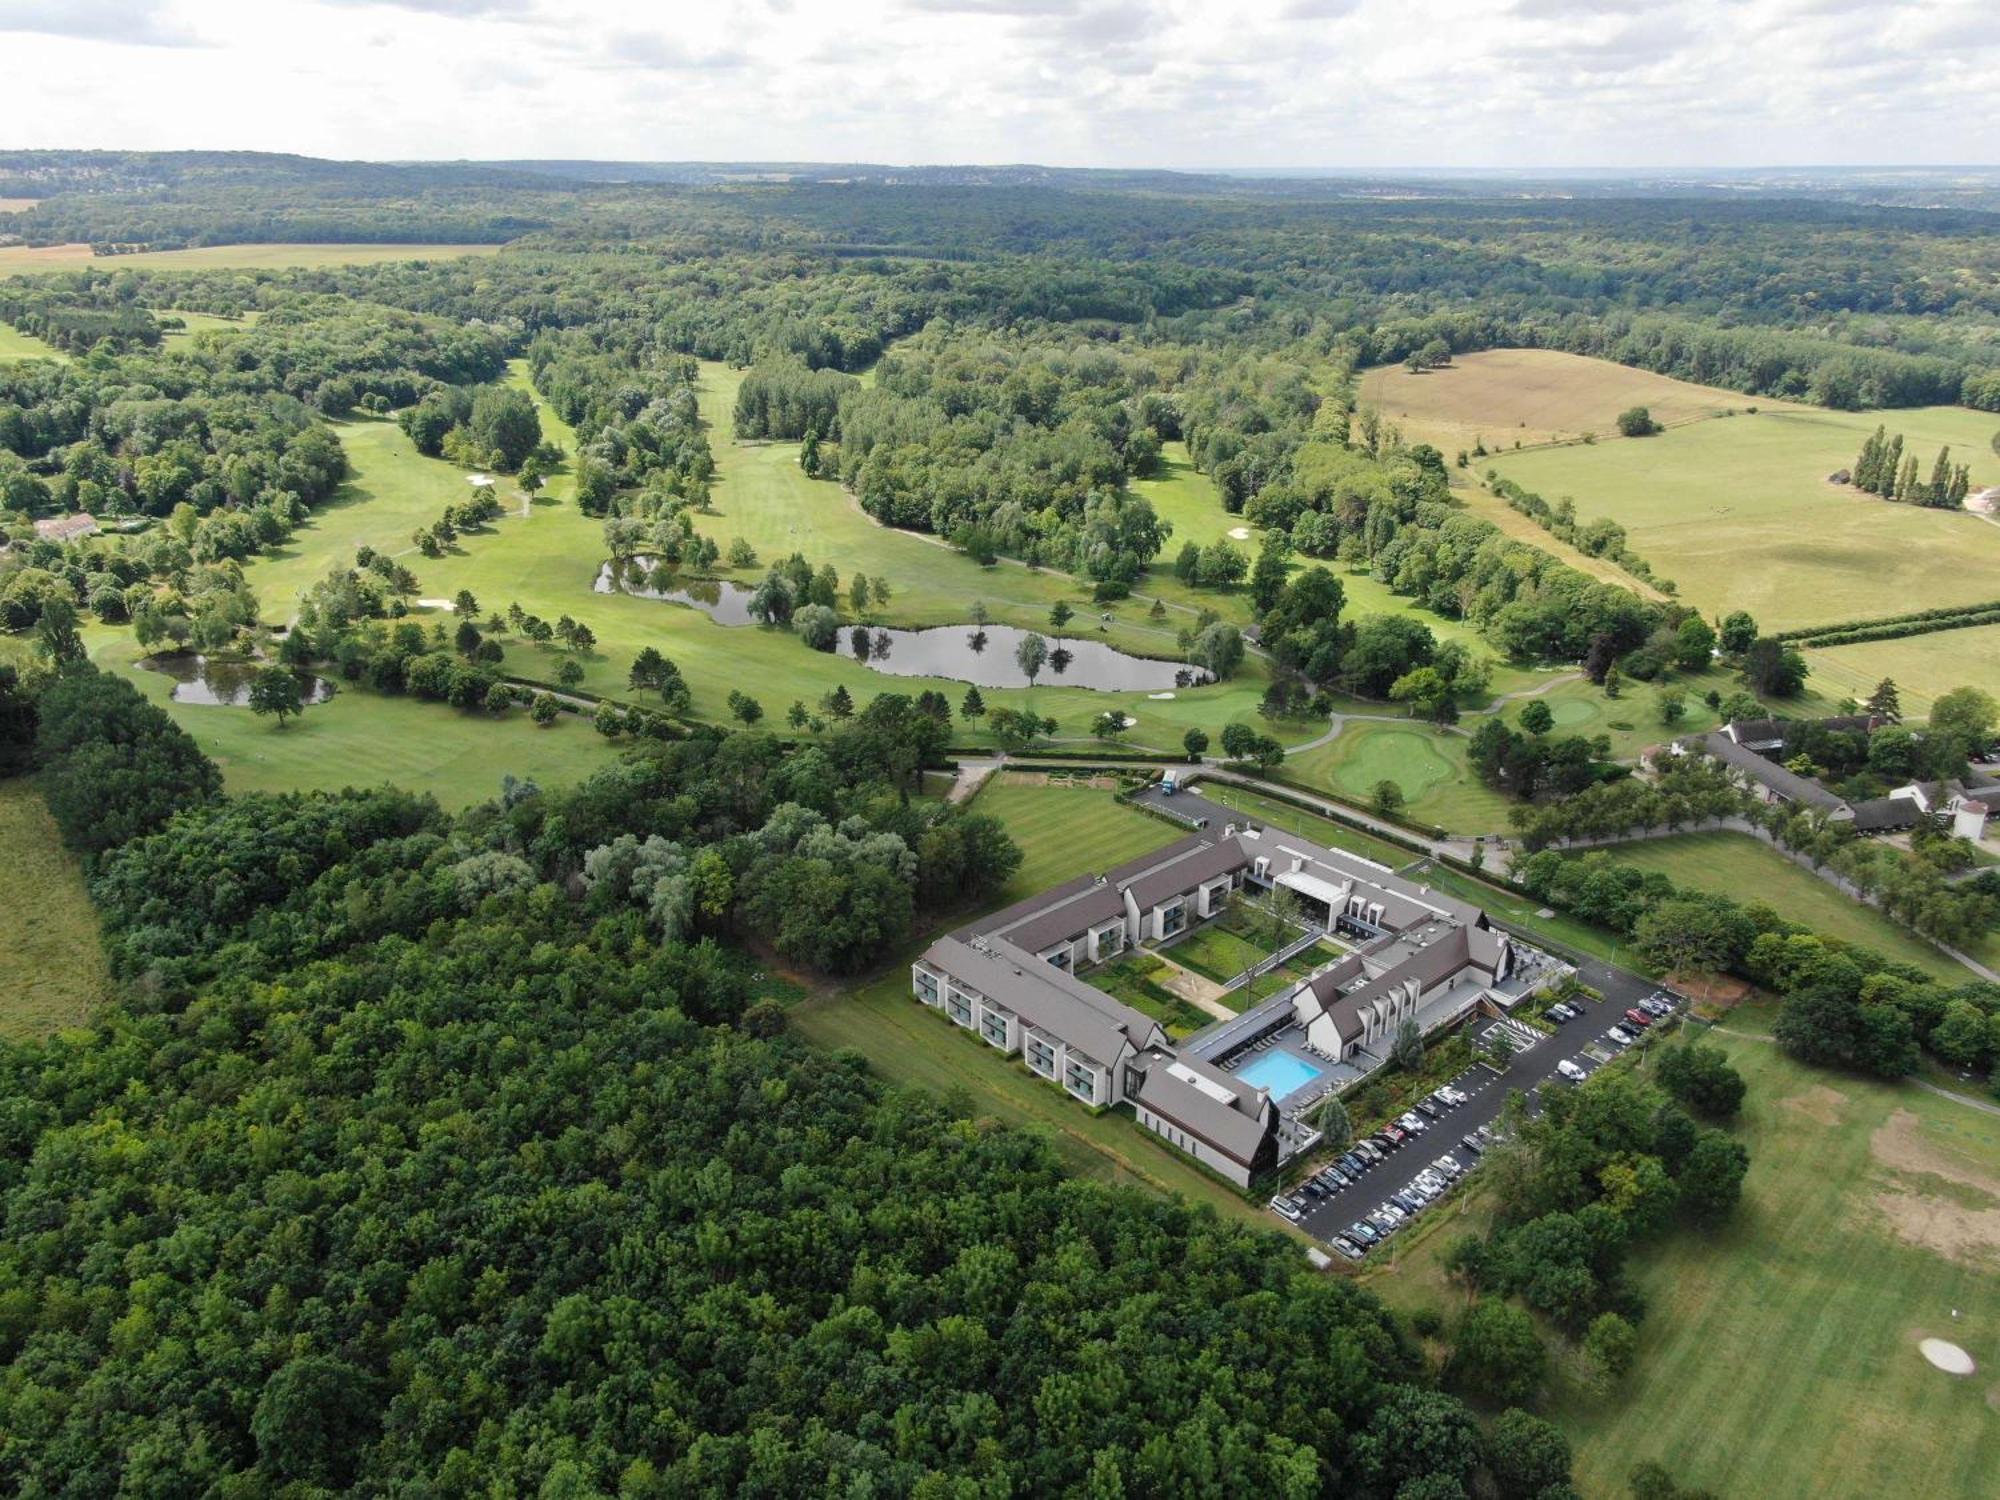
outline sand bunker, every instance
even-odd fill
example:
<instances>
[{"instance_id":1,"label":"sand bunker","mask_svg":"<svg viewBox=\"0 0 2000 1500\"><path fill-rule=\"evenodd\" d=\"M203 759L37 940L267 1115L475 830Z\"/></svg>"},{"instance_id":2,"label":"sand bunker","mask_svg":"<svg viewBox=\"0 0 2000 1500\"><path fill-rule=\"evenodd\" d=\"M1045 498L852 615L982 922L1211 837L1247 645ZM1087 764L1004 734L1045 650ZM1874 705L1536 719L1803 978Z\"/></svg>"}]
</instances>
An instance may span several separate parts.
<instances>
[{"instance_id":1,"label":"sand bunker","mask_svg":"<svg viewBox=\"0 0 2000 1500\"><path fill-rule=\"evenodd\" d=\"M1252 534L1249 528L1240 526L1230 530L1228 534L1230 538L1237 540L1248 540Z\"/></svg>"},{"instance_id":2,"label":"sand bunker","mask_svg":"<svg viewBox=\"0 0 2000 1500\"><path fill-rule=\"evenodd\" d=\"M454 600L442 598L419 598L416 602L417 606L421 608L444 609L448 610L454 608Z\"/></svg>"},{"instance_id":3,"label":"sand bunker","mask_svg":"<svg viewBox=\"0 0 2000 1500\"><path fill-rule=\"evenodd\" d=\"M1176 697L1176 693L1171 690L1161 692L1151 693L1147 695L1150 700L1171 700Z\"/></svg>"},{"instance_id":4,"label":"sand bunker","mask_svg":"<svg viewBox=\"0 0 2000 1500\"><path fill-rule=\"evenodd\" d=\"M1937 1368L1950 1374L1967 1377L1975 1372L1977 1367L1975 1362L1965 1350L1955 1344L1935 1338L1927 1338L1920 1342L1919 1349L1925 1359Z\"/></svg>"}]
</instances>

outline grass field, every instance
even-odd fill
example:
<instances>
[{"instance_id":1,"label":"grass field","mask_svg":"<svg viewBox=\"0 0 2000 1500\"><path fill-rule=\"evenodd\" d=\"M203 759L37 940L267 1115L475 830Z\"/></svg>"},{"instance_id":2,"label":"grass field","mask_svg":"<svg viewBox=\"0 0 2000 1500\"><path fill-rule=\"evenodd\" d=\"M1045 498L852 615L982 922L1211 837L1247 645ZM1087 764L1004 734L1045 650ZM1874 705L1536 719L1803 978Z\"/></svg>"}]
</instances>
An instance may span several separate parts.
<instances>
[{"instance_id":1,"label":"grass field","mask_svg":"<svg viewBox=\"0 0 2000 1500\"><path fill-rule=\"evenodd\" d=\"M1225 538L1254 559L1259 535L1246 526L1240 517L1224 511L1212 482L1193 468L1184 442L1175 441L1164 444L1159 474L1135 482L1132 489L1151 503L1156 513L1173 525L1173 535L1162 556L1169 564L1184 543L1191 540L1204 547ZM1247 533L1242 536L1231 535L1238 530Z\"/></svg>"},{"instance_id":2,"label":"grass field","mask_svg":"<svg viewBox=\"0 0 2000 1500\"><path fill-rule=\"evenodd\" d=\"M26 1038L81 1024L108 993L109 979L100 943L95 911L88 899L79 862L62 847L54 822L30 779L0 780L0 916L0 1037Z\"/></svg>"},{"instance_id":3,"label":"grass field","mask_svg":"<svg viewBox=\"0 0 2000 1500\"><path fill-rule=\"evenodd\" d=\"M1905 715L1920 718L1936 697L1958 686L1976 685L2000 695L2000 624L1844 646L1804 649L1817 688L1828 696L1864 699L1885 676L1897 682Z\"/></svg>"},{"instance_id":4,"label":"grass field","mask_svg":"<svg viewBox=\"0 0 2000 1500\"><path fill-rule=\"evenodd\" d=\"M1411 375L1401 364L1370 369L1361 379L1360 398L1400 428L1407 441L1433 443L1450 462L1459 450L1481 444L1496 454L1515 447L1572 440L1591 434L1607 439L1615 436L1617 415L1632 406L1645 406L1656 421L1672 426L1747 407L1801 409L1786 403L1700 385L1598 359L1551 350L1499 349L1456 356L1450 367Z\"/></svg>"},{"instance_id":5,"label":"grass field","mask_svg":"<svg viewBox=\"0 0 2000 1500\"><path fill-rule=\"evenodd\" d=\"M1027 773L1003 772L987 782L971 804L972 810L999 819L1023 853L1023 863L995 904L1008 905L1084 872L1100 873L1173 841L1178 834L1170 824L1118 803L1109 791L1082 785L1058 785Z\"/></svg>"},{"instance_id":6,"label":"grass field","mask_svg":"<svg viewBox=\"0 0 2000 1500\"><path fill-rule=\"evenodd\" d=\"M1350 719L1333 741L1285 760L1278 775L1308 790L1333 792L1349 800L1369 803L1379 782L1390 779L1401 787L1407 800L1403 814L1412 820L1463 833L1505 832L1510 801L1484 785L1466 763L1468 740L1464 735L1442 733L1414 720L1408 724Z\"/></svg>"},{"instance_id":7,"label":"grass field","mask_svg":"<svg viewBox=\"0 0 2000 1500\"><path fill-rule=\"evenodd\" d=\"M439 705L346 687L325 703L313 706L282 729L244 709L171 703L172 679L138 666L139 650L128 633L95 627L86 636L98 664L121 671L188 731L223 770L228 791L278 792L392 784L432 796L451 810L497 796L504 773L552 786L573 783L616 758L618 750L581 717L563 714L548 728L537 727L518 708L500 720Z\"/></svg>"},{"instance_id":8,"label":"grass field","mask_svg":"<svg viewBox=\"0 0 2000 1500\"><path fill-rule=\"evenodd\" d=\"M0 321L0 360L45 359L68 362L69 356L36 338L21 332L9 324Z\"/></svg>"},{"instance_id":9,"label":"grass field","mask_svg":"<svg viewBox=\"0 0 2000 1500\"><path fill-rule=\"evenodd\" d=\"M1559 1376L1546 1411L1576 1444L1575 1483L1585 1496L1621 1496L1631 1466L1646 1459L1663 1463L1683 1485L1773 1500L1868 1500L1885 1494L1984 1500L2000 1467L2000 1384L2000 1300L1993 1295L2000 1243L2000 1118L1916 1089L1865 1082L1796 1065L1765 1040L1717 1035L1750 1086L1738 1132L1752 1156L1740 1210L1719 1235L1681 1234L1633 1258L1634 1279L1648 1306L1636 1369L1621 1389L1600 1398ZM1368 1285L1397 1307L1451 1309L1464 1295L1445 1280L1438 1261L1457 1233L1485 1222L1477 1199L1461 1215L1413 1243L1391 1271L1369 1273ZM1961 1344L1981 1365L1978 1376L1957 1380L1928 1366L1916 1343L1932 1335Z\"/></svg>"},{"instance_id":10,"label":"grass field","mask_svg":"<svg viewBox=\"0 0 2000 1500\"><path fill-rule=\"evenodd\" d=\"M1942 444L1971 466L1974 487L2000 480L2000 463L1989 446L2000 418L1955 407L1878 413L1792 410L1702 422L1643 440L1622 439L1498 457L1498 471L1551 501L1573 497L1580 517L1610 516L1626 528L1632 549L1679 586L1680 596L1710 614L1745 608L1766 628L1785 628L1932 606L2000 599L2000 529L1973 516L1892 504L1825 481L1828 474L1851 465L1863 441L1879 423L1901 432L1926 469ZM1987 678L2000 686L2000 667Z\"/></svg>"},{"instance_id":11,"label":"grass field","mask_svg":"<svg viewBox=\"0 0 2000 1500\"><path fill-rule=\"evenodd\" d=\"M1866 946L1893 958L1906 960L1955 983L1972 978L1967 970L1882 914L1848 898L1777 851L1748 835L1724 831L1709 831L1617 845L1607 851L1615 862L1667 875L1677 885L1769 904L1782 915L1827 935Z\"/></svg>"},{"instance_id":12,"label":"grass field","mask_svg":"<svg viewBox=\"0 0 2000 1500\"><path fill-rule=\"evenodd\" d=\"M46 247L0 246L0 276L46 271L73 270L87 265L110 271L121 268L162 270L253 269L308 268L366 264L415 259L443 259L495 254L498 245L273 243L214 246L171 251L142 252L108 257L93 256L88 244L77 243Z\"/></svg>"}]
</instances>

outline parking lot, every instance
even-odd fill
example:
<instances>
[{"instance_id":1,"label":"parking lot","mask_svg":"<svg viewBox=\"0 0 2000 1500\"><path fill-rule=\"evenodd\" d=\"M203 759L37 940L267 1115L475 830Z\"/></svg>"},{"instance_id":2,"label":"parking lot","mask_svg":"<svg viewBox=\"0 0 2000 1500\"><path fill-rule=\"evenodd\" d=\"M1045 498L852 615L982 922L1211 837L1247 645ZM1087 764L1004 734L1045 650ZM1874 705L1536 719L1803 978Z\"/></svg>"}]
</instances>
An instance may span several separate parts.
<instances>
[{"instance_id":1,"label":"parking lot","mask_svg":"<svg viewBox=\"0 0 2000 1500\"><path fill-rule=\"evenodd\" d=\"M1367 1166L1343 1185L1328 1170L1339 1158L1323 1152L1316 1160L1315 1192L1302 1182L1273 1200L1273 1209L1342 1254L1354 1258L1335 1238L1342 1235L1365 1254L1370 1247L1361 1233L1347 1233L1356 1223L1366 1223L1382 1242L1409 1225L1425 1209L1425 1194L1417 1185L1442 1157L1451 1156L1465 1173L1476 1172L1482 1152L1467 1146L1463 1138L1493 1129L1510 1091L1528 1092L1531 1112L1535 1107L1535 1091L1553 1079L1556 1087L1573 1086L1624 1049L1609 1037L1628 1009L1650 999L1679 1009L1679 998L1620 971L1606 969L1604 975L1588 974L1586 982L1606 992L1603 1002L1575 1001L1582 1014L1558 1025L1554 1035L1543 1035L1519 1022L1484 1020L1473 1023L1475 1040L1496 1028L1506 1030L1517 1046L1503 1073L1479 1063L1442 1086L1465 1097L1453 1105L1434 1095L1427 1102L1436 1119L1412 1111L1424 1127L1397 1147L1379 1136L1369 1137L1383 1154L1382 1161ZM1672 1023L1673 1014L1652 1021L1652 1029ZM1281 1204L1295 1205L1295 1212L1283 1212Z\"/></svg>"}]
</instances>

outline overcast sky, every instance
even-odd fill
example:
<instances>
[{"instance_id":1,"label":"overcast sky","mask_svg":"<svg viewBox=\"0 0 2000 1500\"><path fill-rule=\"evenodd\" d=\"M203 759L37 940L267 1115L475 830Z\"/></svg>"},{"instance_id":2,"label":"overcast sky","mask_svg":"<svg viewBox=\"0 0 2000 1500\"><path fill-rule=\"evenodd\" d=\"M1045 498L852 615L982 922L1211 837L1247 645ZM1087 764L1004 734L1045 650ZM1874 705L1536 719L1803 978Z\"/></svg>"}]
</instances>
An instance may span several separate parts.
<instances>
[{"instance_id":1,"label":"overcast sky","mask_svg":"<svg viewBox=\"0 0 2000 1500\"><path fill-rule=\"evenodd\" d=\"M1952 163L2000 162L2000 4L1990 0L882 0L0 0L0 147L256 148L335 157L865 160L894 163L1029 162L1073 166L1393 168Z\"/></svg>"}]
</instances>

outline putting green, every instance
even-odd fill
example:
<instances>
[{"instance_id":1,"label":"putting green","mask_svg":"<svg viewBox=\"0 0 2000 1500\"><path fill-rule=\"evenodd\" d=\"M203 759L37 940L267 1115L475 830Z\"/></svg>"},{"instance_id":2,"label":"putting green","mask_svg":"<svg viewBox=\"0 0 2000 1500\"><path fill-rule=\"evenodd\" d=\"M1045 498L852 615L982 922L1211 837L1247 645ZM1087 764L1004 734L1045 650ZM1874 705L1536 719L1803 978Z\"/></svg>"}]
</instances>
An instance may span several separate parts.
<instances>
[{"instance_id":1,"label":"putting green","mask_svg":"<svg viewBox=\"0 0 2000 1500\"><path fill-rule=\"evenodd\" d=\"M1599 705L1587 699L1577 698L1551 700L1549 704L1554 724L1561 727L1572 728L1594 721L1602 716L1602 710Z\"/></svg>"},{"instance_id":2,"label":"putting green","mask_svg":"<svg viewBox=\"0 0 2000 1500\"><path fill-rule=\"evenodd\" d=\"M1331 768L1331 780L1337 789L1355 797L1368 797L1381 780L1393 780L1402 787L1407 798L1414 800L1422 793L1455 777L1455 769L1426 732L1369 725L1365 727L1349 726L1334 744L1340 746L1353 734L1354 747Z\"/></svg>"}]
</instances>

